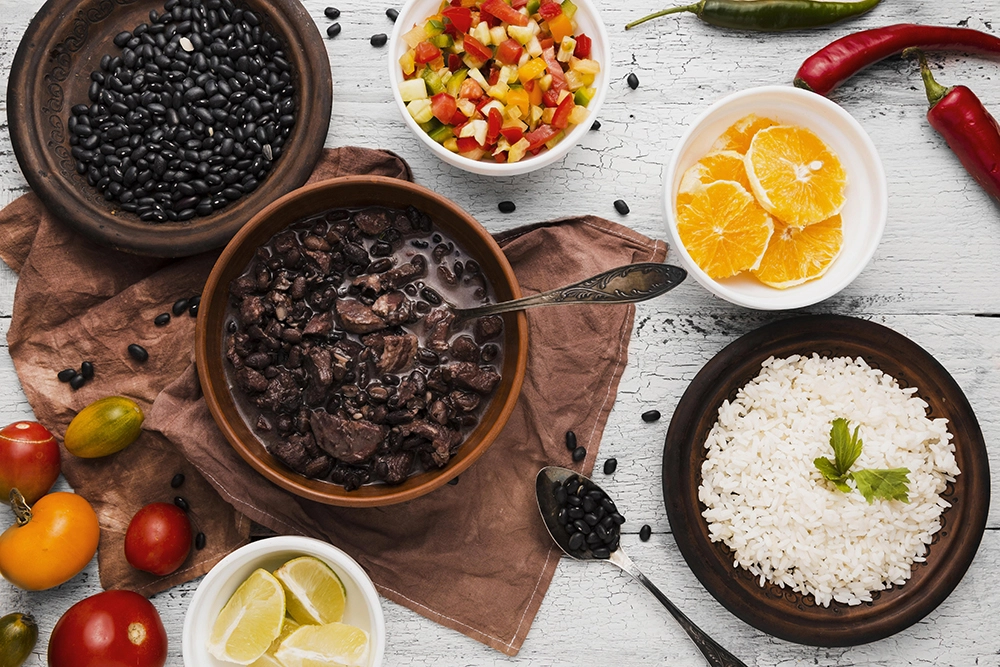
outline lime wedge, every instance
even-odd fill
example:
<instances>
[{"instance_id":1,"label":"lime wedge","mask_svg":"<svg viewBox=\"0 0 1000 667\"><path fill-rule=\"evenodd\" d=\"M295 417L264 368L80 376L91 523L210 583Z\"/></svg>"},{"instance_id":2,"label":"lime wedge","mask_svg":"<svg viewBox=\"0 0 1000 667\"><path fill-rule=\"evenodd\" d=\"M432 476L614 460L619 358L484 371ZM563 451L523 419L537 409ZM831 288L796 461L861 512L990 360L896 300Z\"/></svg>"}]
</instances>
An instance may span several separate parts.
<instances>
[{"instance_id":1,"label":"lime wedge","mask_svg":"<svg viewBox=\"0 0 1000 667\"><path fill-rule=\"evenodd\" d=\"M331 568L321 561L313 557L303 556L286 562L274 574L284 588L286 594L288 614L300 624L304 625L333 623L342 620L346 601L346 592L341 581Z\"/></svg>"},{"instance_id":2,"label":"lime wedge","mask_svg":"<svg viewBox=\"0 0 1000 667\"><path fill-rule=\"evenodd\" d=\"M284 667L361 667L368 664L368 634L359 628L341 623L332 623L324 625L303 625L282 642L275 656Z\"/></svg>"},{"instance_id":3,"label":"lime wedge","mask_svg":"<svg viewBox=\"0 0 1000 667\"><path fill-rule=\"evenodd\" d=\"M301 626L291 618L286 615L280 634L272 643L263 656L251 663L250 667L284 667L274 656L282 641L283 641Z\"/></svg>"},{"instance_id":4,"label":"lime wedge","mask_svg":"<svg viewBox=\"0 0 1000 667\"><path fill-rule=\"evenodd\" d=\"M248 579L242 583L226 604L215 621L209 638L208 651L218 659L245 665L252 663L264 654L281 632L285 616L285 595L281 585L275 577L265 570L259 569L252 573Z\"/></svg>"}]
</instances>

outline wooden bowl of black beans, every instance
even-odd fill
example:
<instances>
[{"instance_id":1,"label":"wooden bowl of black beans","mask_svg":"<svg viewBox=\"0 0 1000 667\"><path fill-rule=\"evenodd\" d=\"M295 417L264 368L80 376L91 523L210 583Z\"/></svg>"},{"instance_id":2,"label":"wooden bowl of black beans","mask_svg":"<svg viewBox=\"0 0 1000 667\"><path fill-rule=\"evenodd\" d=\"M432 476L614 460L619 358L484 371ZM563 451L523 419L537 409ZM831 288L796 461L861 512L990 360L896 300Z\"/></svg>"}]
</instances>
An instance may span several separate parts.
<instances>
[{"instance_id":1,"label":"wooden bowl of black beans","mask_svg":"<svg viewBox=\"0 0 1000 667\"><path fill-rule=\"evenodd\" d=\"M14 58L7 98L12 145L26 180L52 213L92 241L131 253L164 257L186 256L223 246L247 220L275 199L304 184L320 155L326 138L332 103L332 79L324 43L312 18L297 0L49 0L34 17Z\"/></svg>"},{"instance_id":2,"label":"wooden bowl of black beans","mask_svg":"<svg viewBox=\"0 0 1000 667\"><path fill-rule=\"evenodd\" d=\"M523 312L472 319L458 319L452 309L519 298L520 289L509 263L494 240L476 220L445 198L413 183L384 177L362 176L329 180L301 188L266 207L237 234L218 259L202 295L196 337L197 368L206 401L220 429L239 454L268 480L302 497L327 504L358 507L386 505L411 500L447 483L475 462L495 440L511 414L519 394L527 363L527 324Z\"/></svg>"}]
</instances>

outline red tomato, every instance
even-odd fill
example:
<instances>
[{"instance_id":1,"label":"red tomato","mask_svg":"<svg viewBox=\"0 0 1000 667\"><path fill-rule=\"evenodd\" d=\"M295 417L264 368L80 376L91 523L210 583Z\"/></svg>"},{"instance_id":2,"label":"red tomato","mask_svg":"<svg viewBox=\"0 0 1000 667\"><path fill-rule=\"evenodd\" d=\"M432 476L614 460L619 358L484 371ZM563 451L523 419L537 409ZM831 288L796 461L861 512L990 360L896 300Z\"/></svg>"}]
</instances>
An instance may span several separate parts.
<instances>
[{"instance_id":1,"label":"red tomato","mask_svg":"<svg viewBox=\"0 0 1000 667\"><path fill-rule=\"evenodd\" d=\"M512 0L511 5L514 9L520 9L526 6L529 0Z\"/></svg>"},{"instance_id":2,"label":"red tomato","mask_svg":"<svg viewBox=\"0 0 1000 667\"><path fill-rule=\"evenodd\" d=\"M443 92L435 95L431 99L431 107L433 115L444 124L449 124L456 112L457 108L457 102L455 98L447 93Z\"/></svg>"},{"instance_id":3,"label":"red tomato","mask_svg":"<svg viewBox=\"0 0 1000 667\"><path fill-rule=\"evenodd\" d=\"M568 94L558 106L553 116L551 123L553 127L561 130L566 128L568 124L568 120L574 106L573 94Z\"/></svg>"},{"instance_id":4,"label":"red tomato","mask_svg":"<svg viewBox=\"0 0 1000 667\"><path fill-rule=\"evenodd\" d=\"M548 20L552 19L562 13L562 9L559 3L555 2L551 2L540 5L539 13L543 19Z\"/></svg>"},{"instance_id":5,"label":"red tomato","mask_svg":"<svg viewBox=\"0 0 1000 667\"><path fill-rule=\"evenodd\" d=\"M592 47L592 39L584 34L582 34L576 37L576 45L574 51L574 56L581 59L585 59L590 58Z\"/></svg>"},{"instance_id":6,"label":"red tomato","mask_svg":"<svg viewBox=\"0 0 1000 667\"><path fill-rule=\"evenodd\" d=\"M501 0L486 0L480 7L481 12L485 12L495 17L505 23L523 27L529 25L529 18Z\"/></svg>"},{"instance_id":7,"label":"red tomato","mask_svg":"<svg viewBox=\"0 0 1000 667\"><path fill-rule=\"evenodd\" d=\"M461 59L457 54L449 54L448 65L450 71L455 72L462 68L464 64Z\"/></svg>"},{"instance_id":8,"label":"red tomato","mask_svg":"<svg viewBox=\"0 0 1000 667\"><path fill-rule=\"evenodd\" d=\"M478 62L484 63L493 57L493 53L490 48L482 44L471 35L464 36L464 47L466 52L474 59Z\"/></svg>"},{"instance_id":9,"label":"red tomato","mask_svg":"<svg viewBox=\"0 0 1000 667\"><path fill-rule=\"evenodd\" d=\"M472 100L477 100L481 98L484 92L481 86L473 79L467 78L462 83L460 88L459 97Z\"/></svg>"},{"instance_id":10,"label":"red tomato","mask_svg":"<svg viewBox=\"0 0 1000 667\"><path fill-rule=\"evenodd\" d=\"M38 499L49 491L60 473L60 454L58 446L52 434L41 424L31 421L20 421L9 425L0 430L0 501L8 503L11 489L16 488L20 491L29 505L33 505Z\"/></svg>"},{"instance_id":11,"label":"red tomato","mask_svg":"<svg viewBox=\"0 0 1000 667\"><path fill-rule=\"evenodd\" d=\"M457 138L457 144L459 152L464 153L478 149L483 147L478 143L474 137Z\"/></svg>"},{"instance_id":12,"label":"red tomato","mask_svg":"<svg viewBox=\"0 0 1000 667\"><path fill-rule=\"evenodd\" d=\"M415 62L420 64L427 63L434 60L441 55L441 50L435 45L425 41L418 44L415 49Z\"/></svg>"},{"instance_id":13,"label":"red tomato","mask_svg":"<svg viewBox=\"0 0 1000 667\"><path fill-rule=\"evenodd\" d=\"M509 65L516 65L519 61L523 52L523 47L515 40L511 38L504 41L498 47L496 56L498 60Z\"/></svg>"},{"instance_id":14,"label":"red tomato","mask_svg":"<svg viewBox=\"0 0 1000 667\"><path fill-rule=\"evenodd\" d=\"M500 135L500 132L503 121L503 117L500 111L495 108L490 108L487 119L488 123L487 140L487 144L494 144Z\"/></svg>"},{"instance_id":15,"label":"red tomato","mask_svg":"<svg viewBox=\"0 0 1000 667\"><path fill-rule=\"evenodd\" d=\"M501 128L500 132L508 141L512 145L518 142L524 135L522 128L516 127Z\"/></svg>"},{"instance_id":16,"label":"red tomato","mask_svg":"<svg viewBox=\"0 0 1000 667\"><path fill-rule=\"evenodd\" d=\"M62 616L53 629L48 646L48 667L163 667L167 658L167 638L164 627L154 606L142 596L130 591L113 590L100 593L76 603Z\"/></svg>"},{"instance_id":17,"label":"red tomato","mask_svg":"<svg viewBox=\"0 0 1000 667\"><path fill-rule=\"evenodd\" d=\"M568 90L568 87L565 75L561 65L557 59L553 47L543 48L543 60L545 61L547 72L552 75L552 80L550 88L557 91Z\"/></svg>"},{"instance_id":18,"label":"red tomato","mask_svg":"<svg viewBox=\"0 0 1000 667\"><path fill-rule=\"evenodd\" d=\"M537 129L524 135L524 138L528 140L530 144L527 150L532 151L540 149L545 143L557 135L560 131L548 125L540 125Z\"/></svg>"},{"instance_id":19,"label":"red tomato","mask_svg":"<svg viewBox=\"0 0 1000 667\"><path fill-rule=\"evenodd\" d=\"M551 88L544 93L542 98L544 106L549 107L557 107L559 103L558 101L559 97L559 91L553 88Z\"/></svg>"},{"instance_id":20,"label":"red tomato","mask_svg":"<svg viewBox=\"0 0 1000 667\"><path fill-rule=\"evenodd\" d=\"M166 503L152 503L139 510L131 520L126 533L124 547L126 559L135 568L160 576L164 576L177 570L187 558L192 545L192 533L189 520L184 511L174 505Z\"/></svg>"},{"instance_id":21,"label":"red tomato","mask_svg":"<svg viewBox=\"0 0 1000 667\"><path fill-rule=\"evenodd\" d=\"M460 7L449 7L442 12L442 15L450 21L457 29L461 33L466 33L472 28L472 19L471 8Z\"/></svg>"}]
</instances>

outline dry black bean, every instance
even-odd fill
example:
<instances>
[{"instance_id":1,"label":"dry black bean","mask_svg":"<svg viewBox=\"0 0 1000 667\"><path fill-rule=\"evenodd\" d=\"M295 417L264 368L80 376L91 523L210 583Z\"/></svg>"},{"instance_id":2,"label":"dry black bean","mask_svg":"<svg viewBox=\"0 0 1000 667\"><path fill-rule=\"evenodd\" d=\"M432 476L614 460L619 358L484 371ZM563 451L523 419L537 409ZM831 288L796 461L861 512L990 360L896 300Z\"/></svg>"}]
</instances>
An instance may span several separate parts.
<instances>
[{"instance_id":1,"label":"dry black bean","mask_svg":"<svg viewBox=\"0 0 1000 667\"><path fill-rule=\"evenodd\" d=\"M94 376L94 366L92 362L88 361L83 361L81 365L80 374L87 380L91 380Z\"/></svg>"},{"instance_id":2,"label":"dry black bean","mask_svg":"<svg viewBox=\"0 0 1000 667\"><path fill-rule=\"evenodd\" d=\"M661 417L661 413L657 410L653 409L642 413L641 418L644 422L650 423L659 420Z\"/></svg>"},{"instance_id":3,"label":"dry black bean","mask_svg":"<svg viewBox=\"0 0 1000 667\"><path fill-rule=\"evenodd\" d=\"M647 523L640 528L639 535L641 541L645 542L649 540L651 536L651 528Z\"/></svg>"},{"instance_id":4,"label":"dry black bean","mask_svg":"<svg viewBox=\"0 0 1000 667\"><path fill-rule=\"evenodd\" d=\"M193 303L188 307L188 312L191 317L196 317L198 313L199 307L199 303Z\"/></svg>"},{"instance_id":5,"label":"dry black bean","mask_svg":"<svg viewBox=\"0 0 1000 667\"><path fill-rule=\"evenodd\" d=\"M603 471L605 475L611 475L616 471L618 463L617 459L612 457L606 460L603 467Z\"/></svg>"},{"instance_id":6,"label":"dry black bean","mask_svg":"<svg viewBox=\"0 0 1000 667\"><path fill-rule=\"evenodd\" d=\"M170 484L171 488L176 489L183 485L186 476L182 473L176 473L172 478Z\"/></svg>"},{"instance_id":7,"label":"dry black bean","mask_svg":"<svg viewBox=\"0 0 1000 667\"><path fill-rule=\"evenodd\" d=\"M572 452L577 449L577 437L574 431L570 430L565 433L565 443L568 450Z\"/></svg>"},{"instance_id":8,"label":"dry black bean","mask_svg":"<svg viewBox=\"0 0 1000 667\"><path fill-rule=\"evenodd\" d=\"M186 512L190 511L190 506L186 499L180 496L174 497L174 504L179 508Z\"/></svg>"},{"instance_id":9,"label":"dry black bean","mask_svg":"<svg viewBox=\"0 0 1000 667\"><path fill-rule=\"evenodd\" d=\"M573 462L578 462L582 460L586 457L586 449L582 445L573 450L572 456Z\"/></svg>"},{"instance_id":10,"label":"dry black bean","mask_svg":"<svg viewBox=\"0 0 1000 667\"><path fill-rule=\"evenodd\" d=\"M137 344L130 344L127 349L129 355L138 362L144 362L148 360L148 353L145 348Z\"/></svg>"},{"instance_id":11,"label":"dry black bean","mask_svg":"<svg viewBox=\"0 0 1000 667\"><path fill-rule=\"evenodd\" d=\"M340 34L341 30L341 23L337 22L330 25L327 29L327 33L328 37L333 38Z\"/></svg>"},{"instance_id":12,"label":"dry black bean","mask_svg":"<svg viewBox=\"0 0 1000 667\"><path fill-rule=\"evenodd\" d=\"M77 374L77 370L73 368L68 368L58 372L57 377L60 382L68 382Z\"/></svg>"},{"instance_id":13,"label":"dry black bean","mask_svg":"<svg viewBox=\"0 0 1000 667\"><path fill-rule=\"evenodd\" d=\"M385 46L388 38L386 34L382 33L378 33L371 37L370 42L373 47L379 48Z\"/></svg>"},{"instance_id":14,"label":"dry black bean","mask_svg":"<svg viewBox=\"0 0 1000 667\"><path fill-rule=\"evenodd\" d=\"M614 201L614 207L617 212L622 215L627 215L630 211L629 207L625 201L620 199Z\"/></svg>"},{"instance_id":15,"label":"dry black bean","mask_svg":"<svg viewBox=\"0 0 1000 667\"><path fill-rule=\"evenodd\" d=\"M203 532L199 532L196 536L195 541L195 546L197 550L201 550L205 548L206 544L206 537Z\"/></svg>"},{"instance_id":16,"label":"dry black bean","mask_svg":"<svg viewBox=\"0 0 1000 667\"><path fill-rule=\"evenodd\" d=\"M516 209L516 205L511 201L503 201L499 203L498 208L500 212L507 214L514 212Z\"/></svg>"},{"instance_id":17,"label":"dry black bean","mask_svg":"<svg viewBox=\"0 0 1000 667\"><path fill-rule=\"evenodd\" d=\"M630 73L627 78L627 83L630 88L634 90L638 88L639 84L639 79L635 73Z\"/></svg>"},{"instance_id":18,"label":"dry black bean","mask_svg":"<svg viewBox=\"0 0 1000 667\"><path fill-rule=\"evenodd\" d=\"M338 19L341 13L339 9L334 7L327 7L324 11L324 15L329 19L333 20Z\"/></svg>"},{"instance_id":19,"label":"dry black bean","mask_svg":"<svg viewBox=\"0 0 1000 667\"><path fill-rule=\"evenodd\" d=\"M397 20L399 13L397 9L394 8L390 8L385 11L387 17L394 22Z\"/></svg>"},{"instance_id":20,"label":"dry black bean","mask_svg":"<svg viewBox=\"0 0 1000 667\"><path fill-rule=\"evenodd\" d=\"M69 380L69 384L74 391L82 387L86 382L86 378L81 374L77 373Z\"/></svg>"},{"instance_id":21,"label":"dry black bean","mask_svg":"<svg viewBox=\"0 0 1000 667\"><path fill-rule=\"evenodd\" d=\"M601 125L600 121L596 120L592 123L591 130L592 131L596 131L600 130L601 126Z\"/></svg>"},{"instance_id":22,"label":"dry black bean","mask_svg":"<svg viewBox=\"0 0 1000 667\"><path fill-rule=\"evenodd\" d=\"M186 297L178 300L172 305L172 311L173 315L178 316L185 312L189 306L189 301Z\"/></svg>"}]
</instances>

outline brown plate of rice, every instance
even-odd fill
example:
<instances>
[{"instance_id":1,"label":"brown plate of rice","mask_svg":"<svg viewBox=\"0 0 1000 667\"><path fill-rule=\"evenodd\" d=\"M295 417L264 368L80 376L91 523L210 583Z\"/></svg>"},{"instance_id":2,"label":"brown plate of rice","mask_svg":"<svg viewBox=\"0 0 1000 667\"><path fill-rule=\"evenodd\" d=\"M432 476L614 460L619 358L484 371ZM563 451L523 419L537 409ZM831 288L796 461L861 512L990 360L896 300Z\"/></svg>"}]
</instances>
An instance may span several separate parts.
<instances>
[{"instance_id":1,"label":"brown plate of rice","mask_svg":"<svg viewBox=\"0 0 1000 667\"><path fill-rule=\"evenodd\" d=\"M669 427L663 461L663 487L668 517L680 550L699 580L725 607L752 626L786 640L821 646L856 645L887 637L922 619L951 593L969 567L983 535L989 504L990 482L985 442L971 406L950 374L922 348L888 328L861 319L823 315L786 320L759 329L730 344L699 372L679 403ZM845 494L823 480L811 462L818 456L832 456L829 440L830 421L839 416L860 427L865 444L856 468L910 468L909 502L876 500L870 505L856 490Z\"/></svg>"}]
</instances>

